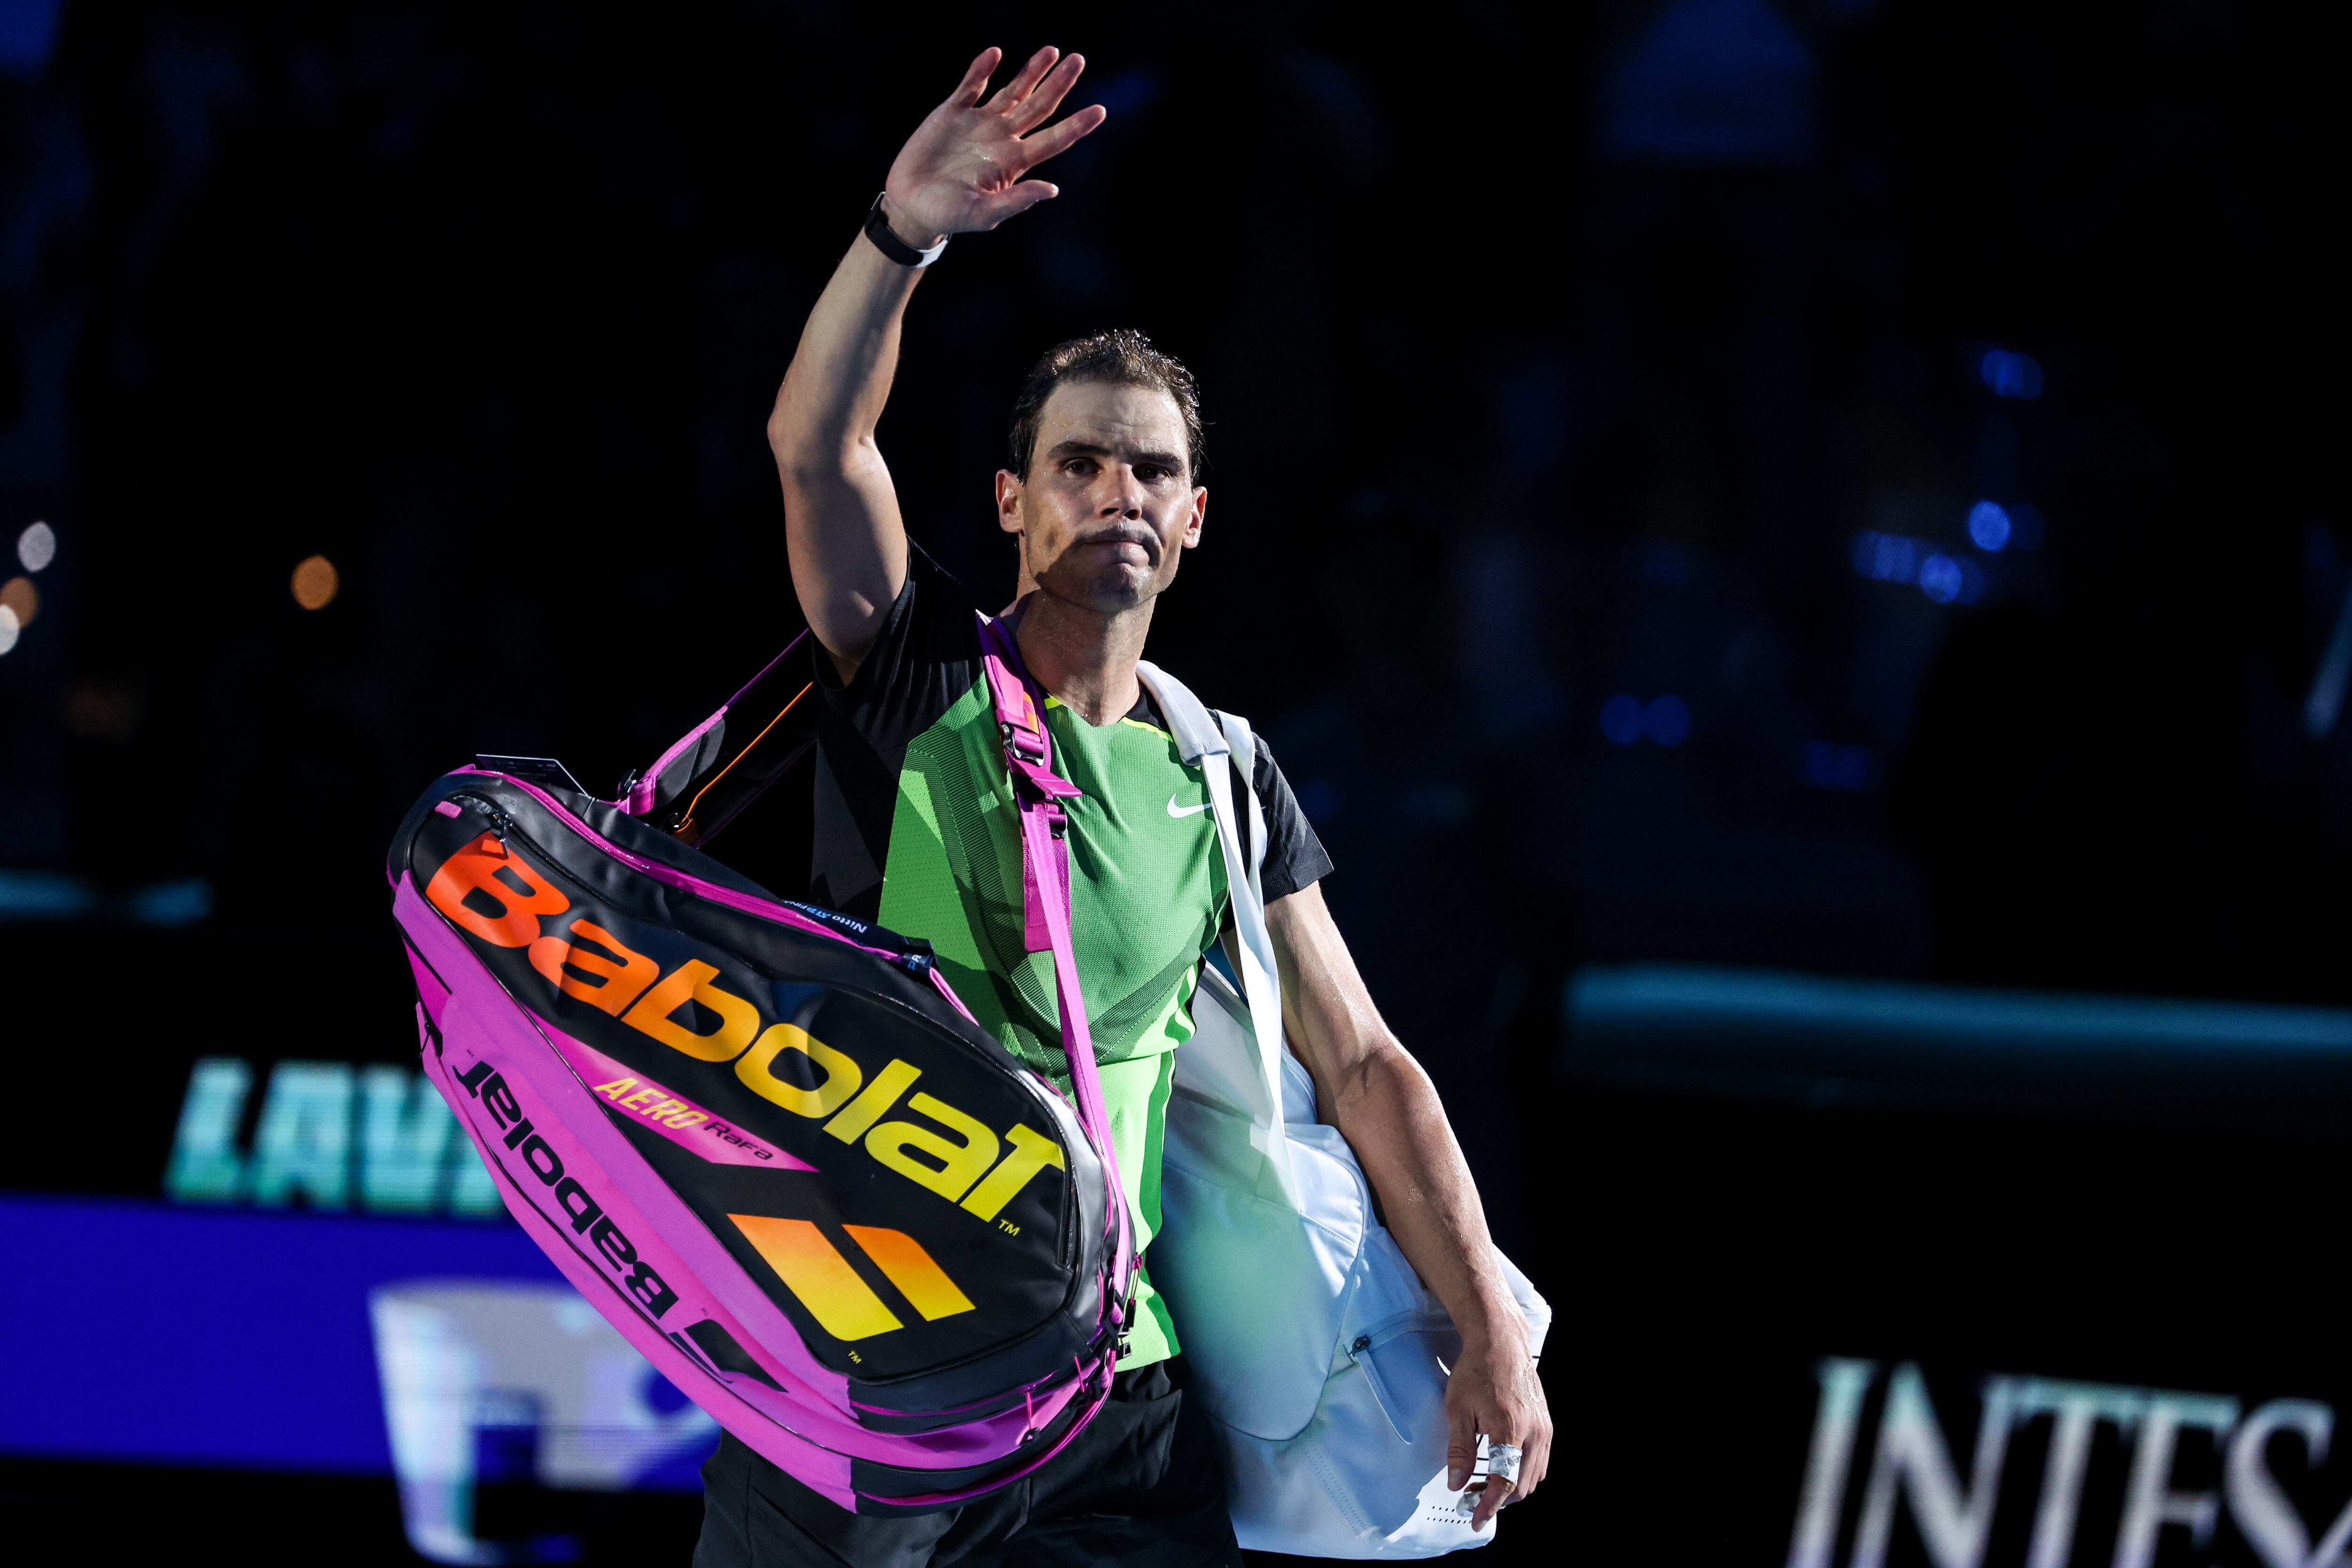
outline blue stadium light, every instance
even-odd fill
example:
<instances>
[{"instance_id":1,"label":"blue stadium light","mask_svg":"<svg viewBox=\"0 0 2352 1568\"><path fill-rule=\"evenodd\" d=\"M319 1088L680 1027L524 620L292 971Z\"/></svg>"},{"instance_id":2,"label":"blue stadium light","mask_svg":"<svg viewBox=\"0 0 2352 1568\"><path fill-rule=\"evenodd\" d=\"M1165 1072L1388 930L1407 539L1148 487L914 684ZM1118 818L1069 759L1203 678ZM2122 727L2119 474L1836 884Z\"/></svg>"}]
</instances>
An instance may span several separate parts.
<instances>
[{"instance_id":1,"label":"blue stadium light","mask_svg":"<svg viewBox=\"0 0 2352 1568\"><path fill-rule=\"evenodd\" d=\"M1688 706L1679 697L1669 694L1654 699L1643 711L1643 726L1651 739L1663 746L1673 747L1682 742L1690 733L1691 721Z\"/></svg>"},{"instance_id":2,"label":"blue stadium light","mask_svg":"<svg viewBox=\"0 0 2352 1568\"><path fill-rule=\"evenodd\" d=\"M194 878L152 884L134 889L123 900L127 914L141 923L169 927L185 926L202 921L214 913L215 900L212 885L203 878Z\"/></svg>"},{"instance_id":3,"label":"blue stadium light","mask_svg":"<svg viewBox=\"0 0 2352 1568\"><path fill-rule=\"evenodd\" d=\"M2027 400L2038 397L2043 387L2043 372L2037 361L2024 353L1993 348L1986 351L1979 361L1979 373L1983 384L1998 396Z\"/></svg>"},{"instance_id":4,"label":"blue stadium light","mask_svg":"<svg viewBox=\"0 0 2352 1568\"><path fill-rule=\"evenodd\" d=\"M1640 700L1629 694L1621 693L1609 698L1601 710L1600 723L1603 735L1612 743L1622 746L1634 745L1642 737L1644 726L1644 708Z\"/></svg>"},{"instance_id":5,"label":"blue stadium light","mask_svg":"<svg viewBox=\"0 0 2352 1568\"><path fill-rule=\"evenodd\" d=\"M1874 580L1919 587L1929 599L1938 604L1973 603L1981 595L1987 582L1983 569L1970 557L1940 552L1930 541L1864 530L1855 535L1852 560L1856 574ZM1988 550L2000 547L1984 542L1997 536L2005 542L2012 535L2002 531L2014 521L2001 509L1989 501L1980 503L1969 517L1970 536Z\"/></svg>"},{"instance_id":6,"label":"blue stadium light","mask_svg":"<svg viewBox=\"0 0 2352 1568\"><path fill-rule=\"evenodd\" d=\"M1937 553L1929 556L1920 567L1917 581L1922 593L1937 604L1949 604L1960 596L1965 583L1959 562L1948 555Z\"/></svg>"},{"instance_id":7,"label":"blue stadium light","mask_svg":"<svg viewBox=\"0 0 2352 1568\"><path fill-rule=\"evenodd\" d=\"M1997 503L1988 500L1978 502L1971 510L1968 518L1968 530L1972 542L1980 549L1990 552L2000 552L2010 542L2013 530L2012 521L2009 512Z\"/></svg>"},{"instance_id":8,"label":"blue stadium light","mask_svg":"<svg viewBox=\"0 0 2352 1568\"><path fill-rule=\"evenodd\" d=\"M0 922L17 921L65 921L83 918L98 912L103 904L98 889L88 880L63 873L47 871L0 869Z\"/></svg>"},{"instance_id":9,"label":"blue stadium light","mask_svg":"<svg viewBox=\"0 0 2352 1568\"><path fill-rule=\"evenodd\" d=\"M201 877L149 884L111 898L89 879L59 872L0 869L0 925L16 921L64 922L127 920L142 924L169 927L189 926L209 918L215 909L213 886Z\"/></svg>"}]
</instances>

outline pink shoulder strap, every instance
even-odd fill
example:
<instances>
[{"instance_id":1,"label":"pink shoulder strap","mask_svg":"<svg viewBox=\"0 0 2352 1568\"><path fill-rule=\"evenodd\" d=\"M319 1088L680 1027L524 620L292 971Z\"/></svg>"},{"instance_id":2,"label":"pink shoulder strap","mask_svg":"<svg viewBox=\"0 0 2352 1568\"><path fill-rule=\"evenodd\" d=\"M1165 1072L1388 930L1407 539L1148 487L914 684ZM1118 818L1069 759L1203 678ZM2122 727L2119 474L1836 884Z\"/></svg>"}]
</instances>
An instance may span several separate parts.
<instances>
[{"instance_id":1,"label":"pink shoulder strap","mask_svg":"<svg viewBox=\"0 0 2352 1568\"><path fill-rule=\"evenodd\" d=\"M983 660L1011 776L1023 841L1026 950L1052 952L1063 1045L1079 1118L1105 1154L1117 1233L1112 1278L1125 1289L1131 1268L1131 1231L1072 943L1066 817L1060 801L1085 793L1052 771L1051 740L1043 719L1041 694L1027 676L1013 637L1002 622L982 615L980 621Z\"/></svg>"}]
</instances>

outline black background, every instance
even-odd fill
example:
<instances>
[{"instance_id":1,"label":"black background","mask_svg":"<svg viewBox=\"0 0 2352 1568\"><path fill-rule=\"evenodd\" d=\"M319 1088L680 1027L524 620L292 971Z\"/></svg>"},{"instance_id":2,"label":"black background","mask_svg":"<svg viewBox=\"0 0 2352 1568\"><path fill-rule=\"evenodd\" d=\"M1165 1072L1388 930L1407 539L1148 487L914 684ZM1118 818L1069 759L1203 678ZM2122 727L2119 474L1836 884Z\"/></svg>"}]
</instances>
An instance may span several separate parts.
<instances>
[{"instance_id":1,"label":"black background","mask_svg":"<svg viewBox=\"0 0 2352 1568\"><path fill-rule=\"evenodd\" d=\"M1956 1391L1992 1369L2319 1398L2348 1384L2314 1295L2338 1187L2333 1145L1649 1100L1555 1083L1561 982L1578 963L1664 958L2007 984L2344 1002L2352 748L2302 736L2298 710L2347 577L2339 479L2343 302L2322 237L2341 184L2331 66L2315 13L2200 0L2071 5L1788 3L1781 14L1815 64L1809 155L1665 164L1610 155L1608 82L1661 9L1623 0L1594 6L1074 8L69 5L46 68L0 79L0 531L47 517L62 541L38 619L0 665L0 866L70 870L109 889L202 875L219 911L184 932L97 924L0 928L7 1033L108 1078L109 1158L54 1118L22 1121L0 1148L5 1186L153 1194L193 1056L401 1060L413 1045L379 867L393 824L431 776L479 750L560 755L593 788L647 761L797 630L761 421L803 316L906 132L982 44L1082 47L1110 124L1049 172L1068 194L995 236L960 238L918 295L884 443L915 535L984 597L1011 580L985 498L1021 369L1057 337L1136 324L1198 370L1210 421L1211 530L1156 620L1151 655L1267 733L1339 864L1327 890L1386 1011L1444 1092L1499 1233L1562 1313L1547 1369L1563 1430L1555 1483L1508 1521L1504 1557L1778 1562L1786 1552L1818 1354L1921 1357ZM1956 532L1976 495L2038 506L2049 538L1963 607L1853 574L1856 529ZM1616 691L1687 699L1684 745L1611 746L1595 716ZM2033 402L1992 399L1974 373L1987 343L2032 353L2048 379ZM316 551L342 574L332 605L299 610L287 576ZM1807 742L1851 748L1866 788L1809 787Z\"/></svg>"}]
</instances>

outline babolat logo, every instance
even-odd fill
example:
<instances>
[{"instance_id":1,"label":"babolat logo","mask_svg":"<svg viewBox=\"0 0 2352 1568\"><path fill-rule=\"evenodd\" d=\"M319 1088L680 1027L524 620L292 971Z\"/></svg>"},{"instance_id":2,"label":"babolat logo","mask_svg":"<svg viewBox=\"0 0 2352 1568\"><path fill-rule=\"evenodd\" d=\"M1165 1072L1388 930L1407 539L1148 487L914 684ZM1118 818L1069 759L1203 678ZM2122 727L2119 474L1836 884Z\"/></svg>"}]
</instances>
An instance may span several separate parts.
<instances>
[{"instance_id":1,"label":"babolat logo","mask_svg":"<svg viewBox=\"0 0 2352 1568\"><path fill-rule=\"evenodd\" d=\"M1021 1227L1003 1212L1044 1170L1067 1168L1061 1144L1018 1122L1003 1133L937 1096L915 1089L923 1069L894 1058L873 1070L796 1023L766 1021L756 1003L726 988L715 965L692 957L668 970L583 913L553 929L572 910L566 894L492 833L484 833L449 857L428 881L425 897L442 915L478 942L523 952L531 969L555 992L586 1004L693 1061L731 1068L733 1078L767 1102L820 1124L820 1131L988 1225L992 1233L1018 1235ZM898 1329L903 1322L824 1233L809 1221L730 1214L727 1216L829 1334L846 1342ZM876 1226L845 1226L849 1238L921 1319L930 1322L973 1310L973 1303L912 1236ZM508 1132L509 1148L545 1150L530 1164L584 1232L593 1227L561 1191L566 1180L544 1142L521 1125ZM700 1109L646 1091L649 1115L707 1117ZM625 1106L636 1080L625 1079L599 1089Z\"/></svg>"},{"instance_id":2,"label":"babolat logo","mask_svg":"<svg viewBox=\"0 0 2352 1568\"><path fill-rule=\"evenodd\" d=\"M677 1302L677 1296L649 1264L639 1258L635 1246L605 1213L604 1207L577 1178L567 1173L560 1155L533 1126L503 1078L488 1062L478 1062L457 1079L468 1093L479 1100L505 1135L500 1142L550 1193L575 1233L586 1238L628 1292L656 1321Z\"/></svg>"},{"instance_id":3,"label":"babolat logo","mask_svg":"<svg viewBox=\"0 0 2352 1568\"><path fill-rule=\"evenodd\" d=\"M881 1164L989 1222L1043 1169L1066 1167L1060 1145L1017 1123L1003 1135L927 1092L909 1093L922 1069L895 1058L869 1077L853 1058L789 1022L767 1026L754 1002L721 988L714 965L690 958L665 975L654 960L631 949L607 929L582 917L562 934L542 933L541 919L569 912L567 897L488 832L445 861L425 889L429 902L460 929L494 946L524 949L530 964L555 990L597 1007L646 1036L699 1062L733 1064L736 1078L763 1099L798 1116L823 1120L824 1132L846 1144L860 1144ZM787 1051L822 1076L806 1087L773 1070ZM719 1021L708 1033L690 1028L676 1016L691 1002ZM931 1125L884 1117L902 1100Z\"/></svg>"},{"instance_id":4,"label":"babolat logo","mask_svg":"<svg viewBox=\"0 0 2352 1568\"><path fill-rule=\"evenodd\" d=\"M730 1214L730 1218L829 1334L847 1342L898 1330L904 1324L815 1225L808 1220ZM924 1319L932 1321L974 1310L974 1304L913 1237L887 1227L845 1224L842 1228Z\"/></svg>"}]
</instances>

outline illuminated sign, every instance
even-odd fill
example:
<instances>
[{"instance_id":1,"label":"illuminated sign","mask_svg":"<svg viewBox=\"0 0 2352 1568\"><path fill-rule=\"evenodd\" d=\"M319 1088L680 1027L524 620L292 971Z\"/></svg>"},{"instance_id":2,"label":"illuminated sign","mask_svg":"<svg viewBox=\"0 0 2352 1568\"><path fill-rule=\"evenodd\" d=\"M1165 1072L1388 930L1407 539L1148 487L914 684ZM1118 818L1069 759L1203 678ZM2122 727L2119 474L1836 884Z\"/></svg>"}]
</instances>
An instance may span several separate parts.
<instances>
[{"instance_id":1,"label":"illuminated sign","mask_svg":"<svg viewBox=\"0 0 2352 1568\"><path fill-rule=\"evenodd\" d=\"M278 1061L271 1070L248 1144L239 1139L257 1076L252 1063L238 1058L206 1058L194 1064L164 1179L166 1195L184 1203L419 1215L500 1215L506 1212L490 1176L445 1103L421 1073L406 1068L325 1061Z\"/></svg>"},{"instance_id":2,"label":"illuminated sign","mask_svg":"<svg viewBox=\"0 0 2352 1568\"><path fill-rule=\"evenodd\" d=\"M2095 1563L2119 1568L2153 1568L2162 1549L2167 1561L2243 1560L2221 1547L2223 1523L2265 1568L2318 1568L2346 1563L2352 1540L2352 1503L2340 1502L2308 1522L2290 1493L2304 1494L2329 1452L2333 1406L2305 1398L2274 1398L2251 1406L2237 1396L2010 1374L1982 1379L1972 1436L1940 1418L1918 1366L1834 1358L1818 1363L1819 1399L1787 1568L1881 1568L1900 1536L1913 1537L1937 1568L1983 1568L1999 1530L2002 1549L1990 1554L2039 1568Z\"/></svg>"}]
</instances>

